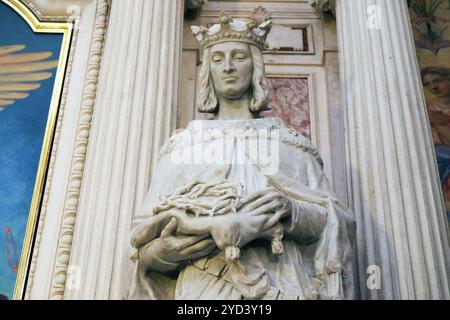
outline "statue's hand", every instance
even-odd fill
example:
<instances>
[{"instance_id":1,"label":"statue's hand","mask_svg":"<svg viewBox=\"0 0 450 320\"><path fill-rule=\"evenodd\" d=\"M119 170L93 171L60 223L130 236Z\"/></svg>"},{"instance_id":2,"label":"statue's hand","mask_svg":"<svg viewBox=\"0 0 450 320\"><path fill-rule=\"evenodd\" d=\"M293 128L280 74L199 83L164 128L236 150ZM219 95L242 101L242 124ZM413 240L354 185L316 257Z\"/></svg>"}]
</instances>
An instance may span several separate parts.
<instances>
[{"instance_id":1,"label":"statue's hand","mask_svg":"<svg viewBox=\"0 0 450 320\"><path fill-rule=\"evenodd\" d=\"M277 225L280 220L286 217L290 214L292 206L290 200L273 188L267 188L248 196L243 199L243 205L239 210L237 215L228 215L215 217L204 222L220 250L232 246L242 247L254 240L260 238L273 238L275 234L280 234Z\"/></svg>"},{"instance_id":2,"label":"statue's hand","mask_svg":"<svg viewBox=\"0 0 450 320\"><path fill-rule=\"evenodd\" d=\"M273 239L282 237L282 229L279 223L281 219L288 217L291 212L292 205L290 200L273 188L267 188L241 199L243 204L236 215L231 214L211 217L189 218L182 214L172 214L177 221L177 233L187 235L198 235L211 234L218 248L224 250L230 247L242 247L254 240L260 238Z\"/></svg>"},{"instance_id":3,"label":"statue's hand","mask_svg":"<svg viewBox=\"0 0 450 320\"><path fill-rule=\"evenodd\" d=\"M273 227L273 225L277 223L282 219L289 217L292 211L292 203L290 199L285 196L276 189L272 187L268 187L245 197L242 200L242 205L239 210L239 214L254 216L266 216L266 226L262 226L262 230Z\"/></svg>"},{"instance_id":4,"label":"statue's hand","mask_svg":"<svg viewBox=\"0 0 450 320\"><path fill-rule=\"evenodd\" d=\"M154 240L143 246L140 250L140 262L147 268L162 272L170 271L176 269L182 262L197 259L205 256L212 252L216 247L214 240L210 238L210 234L192 236L184 235L174 235L178 224L176 219L172 218L168 224L161 233L160 238Z\"/></svg>"}]
</instances>

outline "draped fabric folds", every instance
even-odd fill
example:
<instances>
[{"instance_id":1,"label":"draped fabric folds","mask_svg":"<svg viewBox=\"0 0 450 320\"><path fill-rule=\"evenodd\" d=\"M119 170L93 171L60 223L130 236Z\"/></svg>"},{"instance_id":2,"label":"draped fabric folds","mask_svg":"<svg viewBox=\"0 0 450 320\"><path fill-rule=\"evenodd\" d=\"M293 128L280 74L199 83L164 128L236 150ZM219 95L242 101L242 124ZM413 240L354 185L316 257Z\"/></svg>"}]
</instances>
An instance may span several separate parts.
<instances>
[{"instance_id":1,"label":"draped fabric folds","mask_svg":"<svg viewBox=\"0 0 450 320\"><path fill-rule=\"evenodd\" d=\"M144 224L150 231L152 240L158 238L162 228L159 223L153 223L152 209L158 205L160 197L188 184L195 179L210 182L226 181L243 184L245 194L251 194L269 186L274 187L293 202L292 211L289 217L282 221L284 232L283 244L285 252L280 256L274 256L270 249L270 242L261 240L254 241L241 248L241 257L235 262L225 261L223 252L217 250L212 254L184 266L175 272L165 274L145 269L140 263L138 256L139 246L130 245L131 254L128 298L133 299L352 299L354 294L352 248L355 232L355 223L352 213L338 201L331 189L323 171L322 160L316 149L309 141L294 130L286 128L279 118L262 118L251 120L196 120L191 122L185 130L171 137L161 150L159 162L142 209L134 216L131 243L136 243L135 239ZM231 161L210 161L206 164L194 158L199 155L199 145L208 152L219 146L223 147L221 156ZM271 151L260 147L254 152L247 149L249 139L253 139L257 144L263 140L272 142ZM245 132L230 139L219 133L239 131Z\"/></svg>"}]
</instances>

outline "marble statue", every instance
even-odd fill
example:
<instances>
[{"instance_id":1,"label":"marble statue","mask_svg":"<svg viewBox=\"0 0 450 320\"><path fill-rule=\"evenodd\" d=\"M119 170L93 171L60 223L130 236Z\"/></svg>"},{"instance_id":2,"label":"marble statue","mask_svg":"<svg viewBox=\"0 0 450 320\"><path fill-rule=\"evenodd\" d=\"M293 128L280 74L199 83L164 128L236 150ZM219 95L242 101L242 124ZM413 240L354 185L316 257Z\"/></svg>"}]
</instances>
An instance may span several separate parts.
<instances>
[{"instance_id":1,"label":"marble statue","mask_svg":"<svg viewBox=\"0 0 450 320\"><path fill-rule=\"evenodd\" d=\"M172 136L161 149L159 161L142 209L134 217L131 235L131 258L129 299L352 299L354 289L352 244L355 234L353 214L337 200L325 177L321 157L311 142L292 129L287 129L279 118L261 118L258 113L269 109L267 88L262 51L272 22L252 18L247 22L233 19L225 13L221 13L218 23L210 28L192 27L193 34L199 42L203 55L198 96L199 111L213 115L211 120L194 120L183 130Z\"/></svg>"}]
</instances>

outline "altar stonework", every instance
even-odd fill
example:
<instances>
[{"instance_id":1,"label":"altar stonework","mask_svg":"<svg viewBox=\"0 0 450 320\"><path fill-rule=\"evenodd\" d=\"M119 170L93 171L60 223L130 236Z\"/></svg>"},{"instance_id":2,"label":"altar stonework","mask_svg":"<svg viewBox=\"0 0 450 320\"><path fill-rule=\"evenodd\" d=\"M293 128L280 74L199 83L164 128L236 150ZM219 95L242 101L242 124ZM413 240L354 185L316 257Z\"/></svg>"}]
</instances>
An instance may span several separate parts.
<instances>
[{"instance_id":1,"label":"altar stonework","mask_svg":"<svg viewBox=\"0 0 450 320\"><path fill-rule=\"evenodd\" d=\"M251 19L247 22L233 19L223 11L219 17L219 23L208 29L204 27L191 27L200 44L203 55L199 93L199 111L213 114L213 120L193 120L185 130L171 137L161 150L159 162L143 207L139 215L134 218L131 239L134 267L131 273L129 299L350 299L354 298L352 242L355 236L354 215L337 200L324 175L321 157L311 142L294 130L286 128L280 118L259 118L259 112L270 109L262 52L271 22Z\"/></svg>"}]
</instances>

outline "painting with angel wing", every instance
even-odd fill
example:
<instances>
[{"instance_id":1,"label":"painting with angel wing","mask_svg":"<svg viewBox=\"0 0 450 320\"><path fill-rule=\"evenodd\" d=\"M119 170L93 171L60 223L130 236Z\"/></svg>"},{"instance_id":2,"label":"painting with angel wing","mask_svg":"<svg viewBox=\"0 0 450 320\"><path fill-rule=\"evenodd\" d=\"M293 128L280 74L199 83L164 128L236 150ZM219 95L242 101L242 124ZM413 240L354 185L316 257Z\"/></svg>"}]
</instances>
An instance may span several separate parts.
<instances>
[{"instance_id":1,"label":"painting with angel wing","mask_svg":"<svg viewBox=\"0 0 450 320\"><path fill-rule=\"evenodd\" d=\"M28 98L31 92L40 88L40 82L44 80L48 79L52 76L52 72L43 72L55 68L58 64L58 60L45 61L53 54L51 52L18 53L25 49L26 45L11 45L7 46L0 46L0 112L8 106L14 105L17 100Z\"/></svg>"},{"instance_id":2,"label":"painting with angel wing","mask_svg":"<svg viewBox=\"0 0 450 320\"><path fill-rule=\"evenodd\" d=\"M0 2L0 294L5 297L12 298L16 281L19 262L30 212L47 125L49 119L51 103L55 85L55 77L60 56L62 35L54 33L35 33L19 14L3 2Z\"/></svg>"}]
</instances>

